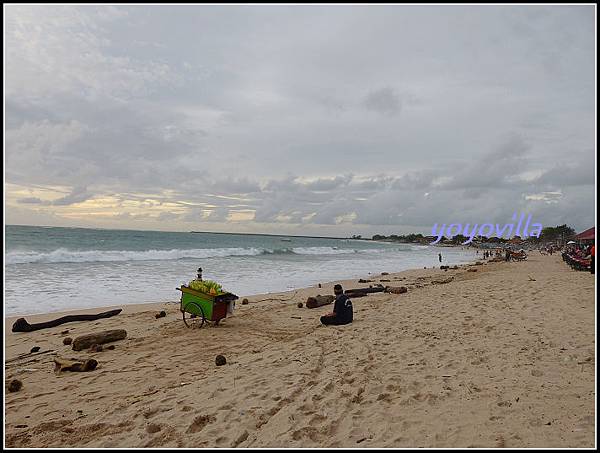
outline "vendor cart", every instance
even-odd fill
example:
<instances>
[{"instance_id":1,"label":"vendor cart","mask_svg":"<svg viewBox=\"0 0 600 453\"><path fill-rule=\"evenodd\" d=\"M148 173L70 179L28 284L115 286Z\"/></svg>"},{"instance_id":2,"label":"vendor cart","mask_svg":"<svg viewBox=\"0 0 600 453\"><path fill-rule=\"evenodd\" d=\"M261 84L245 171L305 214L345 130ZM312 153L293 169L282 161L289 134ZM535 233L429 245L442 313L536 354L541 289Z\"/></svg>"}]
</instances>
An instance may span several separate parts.
<instances>
[{"instance_id":1,"label":"vendor cart","mask_svg":"<svg viewBox=\"0 0 600 453\"><path fill-rule=\"evenodd\" d=\"M224 319L231 310L234 303L238 298L235 294L227 293L216 295L206 294L183 285L176 289L182 292L181 297L180 309L182 313L184 323L190 328L201 328L205 322L214 322L217 326L221 320Z\"/></svg>"}]
</instances>

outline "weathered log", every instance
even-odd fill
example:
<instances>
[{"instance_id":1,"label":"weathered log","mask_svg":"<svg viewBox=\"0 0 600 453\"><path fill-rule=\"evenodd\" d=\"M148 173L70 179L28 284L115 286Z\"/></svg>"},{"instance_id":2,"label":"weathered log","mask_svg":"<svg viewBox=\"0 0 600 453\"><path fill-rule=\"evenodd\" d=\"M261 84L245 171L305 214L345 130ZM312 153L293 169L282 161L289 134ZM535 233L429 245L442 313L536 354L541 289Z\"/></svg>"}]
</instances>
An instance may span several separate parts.
<instances>
[{"instance_id":1,"label":"weathered log","mask_svg":"<svg viewBox=\"0 0 600 453\"><path fill-rule=\"evenodd\" d=\"M67 371L82 372L93 371L97 367L98 363L95 359L90 359L83 361L71 360L59 358L58 357L54 359L55 367L54 371L58 374L63 371Z\"/></svg>"},{"instance_id":2,"label":"weathered log","mask_svg":"<svg viewBox=\"0 0 600 453\"><path fill-rule=\"evenodd\" d=\"M387 293L398 294L402 294L408 292L407 287L403 286L399 287L393 287L389 286L385 288L385 292Z\"/></svg>"},{"instance_id":3,"label":"weathered log","mask_svg":"<svg viewBox=\"0 0 600 453\"><path fill-rule=\"evenodd\" d=\"M72 346L73 350L78 351L88 348L95 344L102 344L120 340L127 338L127 332L122 329L117 329L115 330L110 330L97 333L83 335L78 337L73 341Z\"/></svg>"},{"instance_id":4,"label":"weathered log","mask_svg":"<svg viewBox=\"0 0 600 453\"><path fill-rule=\"evenodd\" d=\"M325 305L333 303L333 302L336 298L332 295L326 295L324 296L318 295L314 297L308 297L306 303L306 307L309 308L316 308Z\"/></svg>"},{"instance_id":5,"label":"weathered log","mask_svg":"<svg viewBox=\"0 0 600 453\"><path fill-rule=\"evenodd\" d=\"M12 327L12 332L29 332L42 329L54 327L65 323L79 321L91 321L111 317L117 315L123 310L119 309L96 314L82 315L69 315L51 321L29 324L23 317L16 320Z\"/></svg>"},{"instance_id":6,"label":"weathered log","mask_svg":"<svg viewBox=\"0 0 600 453\"><path fill-rule=\"evenodd\" d=\"M349 297L354 297L354 298L358 297L362 297L372 293L382 292L386 289L382 286L375 286L377 287L365 288L349 289L345 291L345 294Z\"/></svg>"}]
</instances>

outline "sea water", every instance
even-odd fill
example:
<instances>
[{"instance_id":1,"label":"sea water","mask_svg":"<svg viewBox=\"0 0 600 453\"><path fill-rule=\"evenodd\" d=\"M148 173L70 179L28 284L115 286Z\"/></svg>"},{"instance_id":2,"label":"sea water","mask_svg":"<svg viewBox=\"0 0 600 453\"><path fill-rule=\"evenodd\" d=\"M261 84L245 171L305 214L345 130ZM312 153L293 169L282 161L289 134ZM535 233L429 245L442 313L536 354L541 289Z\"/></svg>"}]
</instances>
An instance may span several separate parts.
<instances>
[{"instance_id":1,"label":"sea water","mask_svg":"<svg viewBox=\"0 0 600 453\"><path fill-rule=\"evenodd\" d=\"M4 303L5 315L45 313L75 309L156 302L177 301L181 294L175 288L195 278L197 267L202 267L204 279L216 280L227 290L241 296L290 290L332 280L360 277L415 268L438 266L438 252L443 254L443 264L452 265L473 260L476 254L467 248L452 248L346 239L236 234L142 231L22 226L6 225L5 230L5 296Z\"/></svg>"}]
</instances>

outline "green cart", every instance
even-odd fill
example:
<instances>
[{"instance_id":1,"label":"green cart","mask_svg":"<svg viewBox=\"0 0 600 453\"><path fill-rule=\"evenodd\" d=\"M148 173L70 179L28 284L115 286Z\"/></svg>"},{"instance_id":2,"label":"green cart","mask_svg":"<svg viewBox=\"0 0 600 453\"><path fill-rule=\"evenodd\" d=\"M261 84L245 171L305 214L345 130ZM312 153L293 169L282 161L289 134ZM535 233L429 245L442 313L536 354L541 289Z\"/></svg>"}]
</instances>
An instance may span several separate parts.
<instances>
[{"instance_id":1,"label":"green cart","mask_svg":"<svg viewBox=\"0 0 600 453\"><path fill-rule=\"evenodd\" d=\"M182 313L184 323L189 328L201 328L205 322L214 322L216 326L223 319L227 316L229 304L238 299L237 295L230 293L226 293L218 295L212 295L201 292L182 285L181 288L175 288L181 292L180 309Z\"/></svg>"}]
</instances>

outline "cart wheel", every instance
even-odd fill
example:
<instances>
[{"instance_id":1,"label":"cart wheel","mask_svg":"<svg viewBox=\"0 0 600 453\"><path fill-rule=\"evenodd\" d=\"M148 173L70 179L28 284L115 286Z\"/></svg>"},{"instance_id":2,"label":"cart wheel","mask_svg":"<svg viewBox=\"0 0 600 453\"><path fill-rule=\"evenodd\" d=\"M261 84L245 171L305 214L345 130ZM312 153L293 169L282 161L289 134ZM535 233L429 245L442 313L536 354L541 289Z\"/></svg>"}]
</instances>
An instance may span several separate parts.
<instances>
[{"instance_id":1,"label":"cart wheel","mask_svg":"<svg viewBox=\"0 0 600 453\"><path fill-rule=\"evenodd\" d=\"M194 302L191 302L186 305L186 308L192 305L198 309L201 315L192 314L186 311L182 311L183 319L185 325L189 328L201 328L206 320L202 307Z\"/></svg>"}]
</instances>

